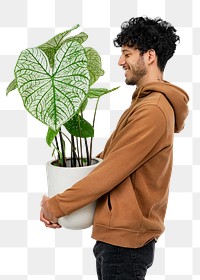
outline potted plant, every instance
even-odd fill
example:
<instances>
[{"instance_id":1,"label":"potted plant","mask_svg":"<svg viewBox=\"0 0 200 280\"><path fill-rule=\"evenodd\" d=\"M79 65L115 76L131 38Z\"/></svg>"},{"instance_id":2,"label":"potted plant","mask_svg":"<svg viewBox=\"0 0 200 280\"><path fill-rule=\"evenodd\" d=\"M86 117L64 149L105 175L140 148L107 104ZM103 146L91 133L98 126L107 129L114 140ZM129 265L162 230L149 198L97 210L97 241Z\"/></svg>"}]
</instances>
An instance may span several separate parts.
<instances>
[{"instance_id":1,"label":"potted plant","mask_svg":"<svg viewBox=\"0 0 200 280\"><path fill-rule=\"evenodd\" d=\"M52 155L56 158L47 163L47 170L48 192L50 197L69 188L77 181L85 176L98 165L101 159L92 158L92 146L94 134L94 127L98 104L100 97L108 93L117 89L94 88L90 87L104 74L101 63L101 59L97 51L90 47L84 47L83 44L88 38L87 34L83 32L73 36L68 36L73 30L78 28L79 24L68 30L63 32L55 36L45 43L33 48L23 50L19 56L14 71L15 79L8 85L7 94L13 90L17 89L22 98L25 109L33 116L48 127L46 138L47 144L54 149ZM92 203L69 215L59 219L59 223L66 228L76 229L80 229L88 227L92 225L95 203ZM84 110L86 109L89 99L96 99L92 124L84 119ZM66 155L66 147L70 146L70 155Z\"/></svg>"}]
</instances>

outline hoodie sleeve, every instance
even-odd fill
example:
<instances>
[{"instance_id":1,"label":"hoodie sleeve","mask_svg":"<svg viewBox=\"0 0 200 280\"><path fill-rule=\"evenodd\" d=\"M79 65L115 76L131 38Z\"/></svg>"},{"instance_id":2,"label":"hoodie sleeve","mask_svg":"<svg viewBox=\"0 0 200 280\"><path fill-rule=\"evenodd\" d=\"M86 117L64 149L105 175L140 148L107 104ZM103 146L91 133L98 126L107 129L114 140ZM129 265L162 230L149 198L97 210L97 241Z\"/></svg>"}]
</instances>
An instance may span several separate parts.
<instances>
[{"instance_id":1,"label":"hoodie sleeve","mask_svg":"<svg viewBox=\"0 0 200 280\"><path fill-rule=\"evenodd\" d=\"M56 218L66 215L96 200L100 197L114 188L138 168L154 155L166 146L166 119L162 110L156 105L149 104L137 108L134 113L130 116L126 125L120 132L118 132L109 147L109 152L105 154L104 160L87 176L62 193L56 195L47 201L48 206Z\"/></svg>"}]
</instances>

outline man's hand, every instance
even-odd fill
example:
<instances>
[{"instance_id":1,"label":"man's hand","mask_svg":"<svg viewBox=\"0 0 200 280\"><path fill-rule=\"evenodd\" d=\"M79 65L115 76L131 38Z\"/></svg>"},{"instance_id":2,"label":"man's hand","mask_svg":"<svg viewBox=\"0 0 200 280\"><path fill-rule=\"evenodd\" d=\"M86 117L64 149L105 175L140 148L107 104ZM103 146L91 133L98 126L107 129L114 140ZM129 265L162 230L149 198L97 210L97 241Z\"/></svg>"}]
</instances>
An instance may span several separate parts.
<instances>
[{"instance_id":1,"label":"man's hand","mask_svg":"<svg viewBox=\"0 0 200 280\"><path fill-rule=\"evenodd\" d=\"M58 219L55 217L54 217L52 213L48 207L47 203L45 202L47 202L49 198L47 196L43 196L43 198L41 202L40 220L40 221L44 222L45 226L49 228L55 228L53 229L60 228L62 227L58 224Z\"/></svg>"}]
</instances>

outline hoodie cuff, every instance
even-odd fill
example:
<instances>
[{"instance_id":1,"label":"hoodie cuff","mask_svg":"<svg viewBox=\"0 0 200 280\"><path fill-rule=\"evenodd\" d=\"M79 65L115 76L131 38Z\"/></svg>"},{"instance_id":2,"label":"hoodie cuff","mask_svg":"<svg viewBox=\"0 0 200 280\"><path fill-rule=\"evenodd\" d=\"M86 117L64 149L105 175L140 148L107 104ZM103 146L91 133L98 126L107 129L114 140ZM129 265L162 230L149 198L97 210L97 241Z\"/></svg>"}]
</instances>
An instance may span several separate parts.
<instances>
[{"instance_id":1,"label":"hoodie cuff","mask_svg":"<svg viewBox=\"0 0 200 280\"><path fill-rule=\"evenodd\" d=\"M57 201L57 197L55 196L53 197L48 200L47 200L46 204L47 202L48 206L54 217L59 218L66 215L61 209L58 202Z\"/></svg>"}]
</instances>

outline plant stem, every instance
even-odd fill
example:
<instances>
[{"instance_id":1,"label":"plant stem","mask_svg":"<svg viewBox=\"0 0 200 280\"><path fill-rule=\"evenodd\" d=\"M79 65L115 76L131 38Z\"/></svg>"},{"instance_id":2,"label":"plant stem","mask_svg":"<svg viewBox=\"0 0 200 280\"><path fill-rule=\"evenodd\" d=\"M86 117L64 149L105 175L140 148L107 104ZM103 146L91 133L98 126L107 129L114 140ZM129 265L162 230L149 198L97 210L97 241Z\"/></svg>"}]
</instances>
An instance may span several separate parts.
<instances>
[{"instance_id":1,"label":"plant stem","mask_svg":"<svg viewBox=\"0 0 200 280\"><path fill-rule=\"evenodd\" d=\"M72 149L73 142L72 144L73 139L72 141L72 134L71 136L71 156L70 157L71 167L73 167L73 162L72 158L73 158L72 152L73 148Z\"/></svg>"},{"instance_id":2,"label":"plant stem","mask_svg":"<svg viewBox=\"0 0 200 280\"><path fill-rule=\"evenodd\" d=\"M70 139L65 133L61 132L67 139L69 142L71 146L71 152L73 150L75 156L78 160L78 158L79 157L76 153L76 149L78 153L79 152L78 149L77 150L75 146L75 142L74 141L74 145L72 145L72 141ZM80 164L79 165L80 167Z\"/></svg>"},{"instance_id":3,"label":"plant stem","mask_svg":"<svg viewBox=\"0 0 200 280\"><path fill-rule=\"evenodd\" d=\"M59 152L59 147L58 143L57 136L55 136L55 140L57 149ZM60 162L60 155L58 151L58 159Z\"/></svg>"},{"instance_id":4,"label":"plant stem","mask_svg":"<svg viewBox=\"0 0 200 280\"><path fill-rule=\"evenodd\" d=\"M82 144L81 133L81 129L80 122L79 113L78 115L78 119L79 131L79 136L80 134L79 138L80 150L80 156L81 158L80 157L81 165L82 167L83 165L83 151ZM81 113L82 115L82 112Z\"/></svg>"},{"instance_id":5,"label":"plant stem","mask_svg":"<svg viewBox=\"0 0 200 280\"><path fill-rule=\"evenodd\" d=\"M82 140L80 136L79 140L80 148L80 161L82 167L83 165L83 155L82 144Z\"/></svg>"},{"instance_id":6,"label":"plant stem","mask_svg":"<svg viewBox=\"0 0 200 280\"><path fill-rule=\"evenodd\" d=\"M69 137L62 131L61 132L67 139L71 144L71 141Z\"/></svg>"},{"instance_id":7,"label":"plant stem","mask_svg":"<svg viewBox=\"0 0 200 280\"><path fill-rule=\"evenodd\" d=\"M77 152L77 158L79 166L80 168L81 164L80 161L79 148L78 143L78 139L76 136L76 140Z\"/></svg>"},{"instance_id":8,"label":"plant stem","mask_svg":"<svg viewBox=\"0 0 200 280\"><path fill-rule=\"evenodd\" d=\"M90 157L89 152L87 140L88 139L84 138L85 142L86 151L87 161L87 166L91 165Z\"/></svg>"},{"instance_id":9,"label":"plant stem","mask_svg":"<svg viewBox=\"0 0 200 280\"><path fill-rule=\"evenodd\" d=\"M64 142L61 131L61 130L60 128L59 133L61 145L62 157L63 167L66 167L66 158L65 154L64 143L63 145Z\"/></svg>"},{"instance_id":10,"label":"plant stem","mask_svg":"<svg viewBox=\"0 0 200 280\"><path fill-rule=\"evenodd\" d=\"M84 138L86 152L87 164L88 167L90 164L90 157L89 152L88 143L86 138ZM83 113L81 110L81 115L83 119Z\"/></svg>"},{"instance_id":11,"label":"plant stem","mask_svg":"<svg viewBox=\"0 0 200 280\"><path fill-rule=\"evenodd\" d=\"M74 137L75 136L71 135L71 161L72 165L70 166L75 167L76 167L76 160L75 145Z\"/></svg>"},{"instance_id":12,"label":"plant stem","mask_svg":"<svg viewBox=\"0 0 200 280\"><path fill-rule=\"evenodd\" d=\"M97 100L94 112L93 123L92 125L94 129L94 127L96 118L97 109L100 97L97 99ZM92 155L93 141L93 137L91 137L90 146L90 163L92 159Z\"/></svg>"}]
</instances>

